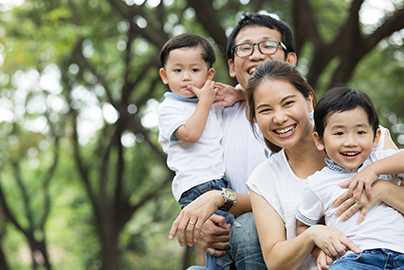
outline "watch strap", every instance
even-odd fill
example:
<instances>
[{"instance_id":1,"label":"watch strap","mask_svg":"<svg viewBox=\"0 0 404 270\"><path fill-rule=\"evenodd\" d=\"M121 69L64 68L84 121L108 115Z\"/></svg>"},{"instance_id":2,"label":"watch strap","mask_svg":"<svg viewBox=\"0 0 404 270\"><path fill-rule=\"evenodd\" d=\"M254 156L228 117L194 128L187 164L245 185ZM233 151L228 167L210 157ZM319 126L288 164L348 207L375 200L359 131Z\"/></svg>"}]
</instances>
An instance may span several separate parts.
<instances>
[{"instance_id":1,"label":"watch strap","mask_svg":"<svg viewBox=\"0 0 404 270\"><path fill-rule=\"evenodd\" d=\"M219 208L219 210L221 210L227 212L228 212L233 205L233 202L229 201L226 201L224 205Z\"/></svg>"}]
</instances>

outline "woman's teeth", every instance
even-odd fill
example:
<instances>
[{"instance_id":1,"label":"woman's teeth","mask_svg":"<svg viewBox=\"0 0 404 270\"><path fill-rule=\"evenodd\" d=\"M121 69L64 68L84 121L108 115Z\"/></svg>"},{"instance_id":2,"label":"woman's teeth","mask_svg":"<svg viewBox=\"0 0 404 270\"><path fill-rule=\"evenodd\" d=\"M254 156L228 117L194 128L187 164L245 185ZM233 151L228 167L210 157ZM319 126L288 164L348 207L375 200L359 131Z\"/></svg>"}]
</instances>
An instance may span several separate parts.
<instances>
[{"instance_id":1,"label":"woman's teeth","mask_svg":"<svg viewBox=\"0 0 404 270\"><path fill-rule=\"evenodd\" d=\"M279 129L275 130L276 133L280 135L283 135L288 133L292 131L293 131L293 129L297 126L295 125L282 129Z\"/></svg>"}]
</instances>

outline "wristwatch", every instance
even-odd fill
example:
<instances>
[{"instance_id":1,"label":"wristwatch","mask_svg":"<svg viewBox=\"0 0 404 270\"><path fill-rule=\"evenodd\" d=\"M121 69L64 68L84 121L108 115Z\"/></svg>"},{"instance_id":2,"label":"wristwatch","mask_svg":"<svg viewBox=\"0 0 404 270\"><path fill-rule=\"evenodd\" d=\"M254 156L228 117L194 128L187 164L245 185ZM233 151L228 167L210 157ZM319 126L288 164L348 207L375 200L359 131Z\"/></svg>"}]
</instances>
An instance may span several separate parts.
<instances>
[{"instance_id":1,"label":"wristwatch","mask_svg":"<svg viewBox=\"0 0 404 270\"><path fill-rule=\"evenodd\" d=\"M235 192L232 190L228 188L222 188L221 193L225 201L225 204L218 209L226 212L230 211L229 210L236 202L237 197Z\"/></svg>"}]
</instances>

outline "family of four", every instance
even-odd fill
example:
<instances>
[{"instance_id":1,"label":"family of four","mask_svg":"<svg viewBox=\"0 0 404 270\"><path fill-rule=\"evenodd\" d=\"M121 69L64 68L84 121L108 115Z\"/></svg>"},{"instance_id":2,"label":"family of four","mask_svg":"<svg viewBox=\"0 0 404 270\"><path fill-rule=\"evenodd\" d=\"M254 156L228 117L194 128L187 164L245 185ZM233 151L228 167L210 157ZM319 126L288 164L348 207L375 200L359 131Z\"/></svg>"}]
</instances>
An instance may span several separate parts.
<instances>
[{"instance_id":1,"label":"family of four","mask_svg":"<svg viewBox=\"0 0 404 270\"><path fill-rule=\"evenodd\" d=\"M295 67L297 60L292 33L287 25L268 15L255 13L242 15L228 38L227 53L230 76L236 78L239 84L235 88L213 81L215 56L214 50L207 40L195 34L183 34L170 39L161 50L160 57L161 62L160 77L170 88L159 108L159 142L166 153L168 167L176 173L172 186L174 196L182 208L169 233L170 240L177 234L180 245L200 243L206 251L206 269L317 269L404 269L404 190L400 185L404 168L404 152L397 151L386 129L380 126L376 112L369 98L362 92L346 88L336 88L328 91L317 104L314 91ZM194 265L191 269L205 269Z\"/></svg>"}]
</instances>

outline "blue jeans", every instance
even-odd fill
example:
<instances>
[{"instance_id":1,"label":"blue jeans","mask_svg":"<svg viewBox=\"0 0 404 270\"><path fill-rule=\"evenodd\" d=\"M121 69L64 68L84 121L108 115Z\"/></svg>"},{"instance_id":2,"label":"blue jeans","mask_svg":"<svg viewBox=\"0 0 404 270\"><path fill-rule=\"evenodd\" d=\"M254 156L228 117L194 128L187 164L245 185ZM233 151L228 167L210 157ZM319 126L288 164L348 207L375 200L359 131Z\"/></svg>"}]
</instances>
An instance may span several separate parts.
<instances>
[{"instance_id":1,"label":"blue jeans","mask_svg":"<svg viewBox=\"0 0 404 270\"><path fill-rule=\"evenodd\" d=\"M212 190L220 190L223 188L231 188L229 183L227 179L223 178L221 179L216 179L203 183L188 190L181 195L179 202L182 209L200 196L205 193ZM226 255L219 258L213 256L206 252L206 263L207 269L222 270L230 270L233 262L229 254L226 249ZM227 224L231 224L234 220L235 216L227 212L218 209L215 213L224 217ZM202 269L198 266L192 266L188 269L198 270L196 269Z\"/></svg>"},{"instance_id":2,"label":"blue jeans","mask_svg":"<svg viewBox=\"0 0 404 270\"><path fill-rule=\"evenodd\" d=\"M254 218L252 212L248 212L240 216L233 222L232 226L232 230L230 240L230 250L232 257L236 264L237 270L252 270L267 269L263 257L262 252L259 241L258 235Z\"/></svg>"},{"instance_id":3,"label":"blue jeans","mask_svg":"<svg viewBox=\"0 0 404 270\"><path fill-rule=\"evenodd\" d=\"M237 270L254 270L267 269L263 258L256 227L252 212L249 212L242 215L235 220L232 225L232 230L230 240L230 249L226 251L226 260L223 266L229 268L221 268L218 266L213 267L207 259L207 267L205 268L198 266L193 266L187 269L190 270L197 270L212 269L216 270L231 269L228 263L228 254L234 262Z\"/></svg>"},{"instance_id":4,"label":"blue jeans","mask_svg":"<svg viewBox=\"0 0 404 270\"><path fill-rule=\"evenodd\" d=\"M333 263L329 268L329 270L337 270L341 269L350 270L362 270L399 269L404 270L404 254L400 253L387 249L375 249L365 250L358 254L351 254L344 256Z\"/></svg>"}]
</instances>

